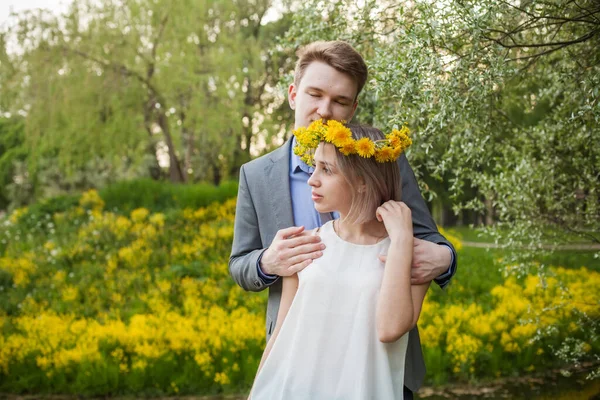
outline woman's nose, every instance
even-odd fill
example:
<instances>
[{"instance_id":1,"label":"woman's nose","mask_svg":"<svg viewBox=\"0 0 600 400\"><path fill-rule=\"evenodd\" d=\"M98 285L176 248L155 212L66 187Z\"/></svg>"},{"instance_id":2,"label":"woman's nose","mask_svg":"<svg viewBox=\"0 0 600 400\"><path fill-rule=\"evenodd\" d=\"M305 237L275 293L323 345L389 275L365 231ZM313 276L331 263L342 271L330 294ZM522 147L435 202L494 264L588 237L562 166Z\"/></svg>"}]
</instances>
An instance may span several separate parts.
<instances>
[{"instance_id":1,"label":"woman's nose","mask_svg":"<svg viewBox=\"0 0 600 400\"><path fill-rule=\"evenodd\" d=\"M309 177L307 184L312 187L316 187L317 185L317 180L314 173Z\"/></svg>"}]
</instances>

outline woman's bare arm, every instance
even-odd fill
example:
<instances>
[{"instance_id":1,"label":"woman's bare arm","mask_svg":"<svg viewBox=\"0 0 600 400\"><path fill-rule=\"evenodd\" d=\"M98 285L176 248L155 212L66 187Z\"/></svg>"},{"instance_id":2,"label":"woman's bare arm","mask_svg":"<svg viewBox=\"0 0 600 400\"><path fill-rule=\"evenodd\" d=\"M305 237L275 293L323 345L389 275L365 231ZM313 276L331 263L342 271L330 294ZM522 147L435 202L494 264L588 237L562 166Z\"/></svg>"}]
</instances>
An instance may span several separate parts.
<instances>
[{"instance_id":1,"label":"woman's bare arm","mask_svg":"<svg viewBox=\"0 0 600 400\"><path fill-rule=\"evenodd\" d=\"M273 345L277 338L282 325L287 315L294 298L297 291L299 282L298 275L294 274L295 275L283 277L282 288L282 294L275 327L273 333L270 338L263 353L257 373L259 373L273 346Z\"/></svg>"},{"instance_id":2,"label":"woman's bare arm","mask_svg":"<svg viewBox=\"0 0 600 400\"><path fill-rule=\"evenodd\" d=\"M388 201L377 209L377 218L384 223L391 240L386 261L383 279L378 299L376 315L378 336L380 340L387 343L396 341L415 326L420 314L424 297L430 283L411 286L411 271L413 240L411 226L411 211L403 202Z\"/></svg>"}]
</instances>

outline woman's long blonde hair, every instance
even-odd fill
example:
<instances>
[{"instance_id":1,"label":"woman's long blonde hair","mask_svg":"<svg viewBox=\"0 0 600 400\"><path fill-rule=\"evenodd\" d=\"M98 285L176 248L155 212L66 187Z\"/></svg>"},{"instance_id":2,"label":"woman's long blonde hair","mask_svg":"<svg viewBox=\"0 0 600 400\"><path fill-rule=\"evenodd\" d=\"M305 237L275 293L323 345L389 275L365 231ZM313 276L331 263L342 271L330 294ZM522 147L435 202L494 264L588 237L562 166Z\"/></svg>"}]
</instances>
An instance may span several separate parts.
<instances>
[{"instance_id":1,"label":"woman's long blonde hair","mask_svg":"<svg viewBox=\"0 0 600 400\"><path fill-rule=\"evenodd\" d=\"M345 219L352 223L361 224L375 218L375 210L385 202L391 200L400 201L402 184L399 166L397 161L380 163L373 158L364 158L357 155L344 156L336 147L337 163L342 174L353 190L353 196L350 210ZM385 135L378 129L369 126L357 124L346 124L350 129L355 140L366 137L374 141L385 139ZM366 189L358 192L363 183Z\"/></svg>"}]
</instances>

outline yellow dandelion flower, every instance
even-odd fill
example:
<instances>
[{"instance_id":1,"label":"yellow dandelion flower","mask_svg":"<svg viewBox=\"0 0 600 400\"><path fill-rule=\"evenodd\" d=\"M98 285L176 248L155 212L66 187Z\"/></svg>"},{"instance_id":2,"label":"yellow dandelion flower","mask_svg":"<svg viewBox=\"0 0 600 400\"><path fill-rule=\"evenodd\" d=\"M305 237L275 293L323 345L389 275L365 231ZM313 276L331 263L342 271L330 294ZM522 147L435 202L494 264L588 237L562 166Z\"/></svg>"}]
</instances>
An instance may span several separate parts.
<instances>
[{"instance_id":1,"label":"yellow dandelion flower","mask_svg":"<svg viewBox=\"0 0 600 400\"><path fill-rule=\"evenodd\" d=\"M394 147L392 151L394 159L396 159L400 156L403 151L403 148L401 147Z\"/></svg>"},{"instance_id":2,"label":"yellow dandelion flower","mask_svg":"<svg viewBox=\"0 0 600 400\"><path fill-rule=\"evenodd\" d=\"M351 154L355 154L356 152L356 148L355 141L351 139L351 140L347 142L342 146L338 149L343 155L347 156Z\"/></svg>"},{"instance_id":3,"label":"yellow dandelion flower","mask_svg":"<svg viewBox=\"0 0 600 400\"><path fill-rule=\"evenodd\" d=\"M405 149L412 145L412 140L407 136L405 136L403 141L404 149Z\"/></svg>"},{"instance_id":4,"label":"yellow dandelion flower","mask_svg":"<svg viewBox=\"0 0 600 400\"><path fill-rule=\"evenodd\" d=\"M392 161L395 159L394 156L394 151L391 147L387 146L383 146L375 151L375 157L376 161L381 163L386 162Z\"/></svg>"},{"instance_id":5,"label":"yellow dandelion flower","mask_svg":"<svg viewBox=\"0 0 600 400\"><path fill-rule=\"evenodd\" d=\"M334 144L336 147L340 147L352 139L352 135L351 131L340 122L332 120L327 122L327 128L324 135L323 139L327 142Z\"/></svg>"},{"instance_id":6,"label":"yellow dandelion flower","mask_svg":"<svg viewBox=\"0 0 600 400\"><path fill-rule=\"evenodd\" d=\"M295 146L293 150L294 154L301 157L307 150L303 145L297 144L299 145Z\"/></svg>"},{"instance_id":7,"label":"yellow dandelion flower","mask_svg":"<svg viewBox=\"0 0 600 400\"><path fill-rule=\"evenodd\" d=\"M297 129L296 128L293 133L296 138L297 143L301 146L306 146L307 142L306 128L302 127Z\"/></svg>"},{"instance_id":8,"label":"yellow dandelion flower","mask_svg":"<svg viewBox=\"0 0 600 400\"><path fill-rule=\"evenodd\" d=\"M366 158L369 158L373 156L375 151L375 144L368 138L365 137L360 139L355 142L356 152L359 156Z\"/></svg>"},{"instance_id":9,"label":"yellow dandelion flower","mask_svg":"<svg viewBox=\"0 0 600 400\"><path fill-rule=\"evenodd\" d=\"M310 125L309 124L308 130L313 131L317 131L321 132L325 130L326 129L325 125L321 119L313 121Z\"/></svg>"},{"instance_id":10,"label":"yellow dandelion flower","mask_svg":"<svg viewBox=\"0 0 600 400\"><path fill-rule=\"evenodd\" d=\"M344 126L338 123L330 127L326 133L325 140L333 144L339 148L352 141L352 134L350 130Z\"/></svg>"},{"instance_id":11,"label":"yellow dandelion flower","mask_svg":"<svg viewBox=\"0 0 600 400\"><path fill-rule=\"evenodd\" d=\"M401 145L401 141L399 137L389 135L389 143L391 147L395 148L400 146Z\"/></svg>"},{"instance_id":12,"label":"yellow dandelion flower","mask_svg":"<svg viewBox=\"0 0 600 400\"><path fill-rule=\"evenodd\" d=\"M399 129L393 129L391 133L390 131L390 135L395 136L401 137L410 135L410 130L407 126L403 126Z\"/></svg>"},{"instance_id":13,"label":"yellow dandelion flower","mask_svg":"<svg viewBox=\"0 0 600 400\"><path fill-rule=\"evenodd\" d=\"M307 164L307 165L312 166L313 166L313 158L311 154L308 153L301 156L301 160Z\"/></svg>"}]
</instances>

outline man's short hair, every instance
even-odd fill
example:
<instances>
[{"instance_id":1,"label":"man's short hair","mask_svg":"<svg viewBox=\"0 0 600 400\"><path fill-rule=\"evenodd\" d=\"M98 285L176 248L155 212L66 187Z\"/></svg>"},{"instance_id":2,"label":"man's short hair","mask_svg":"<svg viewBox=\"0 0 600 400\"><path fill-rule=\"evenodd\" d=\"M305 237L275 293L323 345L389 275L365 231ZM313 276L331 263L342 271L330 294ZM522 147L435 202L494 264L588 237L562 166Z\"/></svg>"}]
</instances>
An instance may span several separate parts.
<instances>
[{"instance_id":1,"label":"man's short hair","mask_svg":"<svg viewBox=\"0 0 600 400\"><path fill-rule=\"evenodd\" d=\"M317 41L300 48L297 52L298 60L296 64L294 80L294 85L298 87L306 69L312 62L317 61L325 63L338 71L348 75L357 83L357 91L355 101L366 83L368 72L367 67L361 55L349 44L343 41Z\"/></svg>"}]
</instances>

